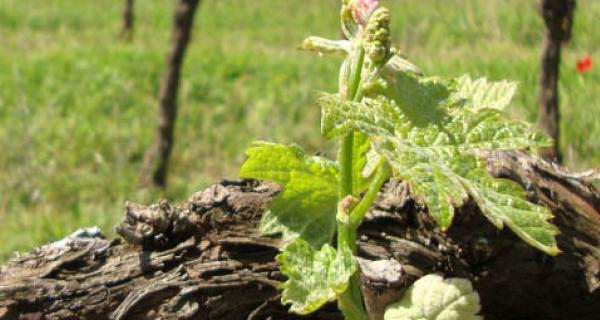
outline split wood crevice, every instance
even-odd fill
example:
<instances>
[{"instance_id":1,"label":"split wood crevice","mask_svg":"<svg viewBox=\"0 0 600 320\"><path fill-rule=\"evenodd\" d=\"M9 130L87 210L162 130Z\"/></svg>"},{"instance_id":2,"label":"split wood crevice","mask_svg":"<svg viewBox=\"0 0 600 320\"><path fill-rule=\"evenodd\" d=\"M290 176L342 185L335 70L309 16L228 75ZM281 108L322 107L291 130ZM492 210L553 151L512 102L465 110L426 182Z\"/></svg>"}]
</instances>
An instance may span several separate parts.
<instances>
[{"instance_id":1,"label":"split wood crevice","mask_svg":"<svg viewBox=\"0 0 600 320\"><path fill-rule=\"evenodd\" d=\"M104 239L99 230L87 229L13 259L0 269L0 319L295 319L280 302L278 284L285 280L274 261L280 239L261 236L257 230L259 220L268 203L278 192L277 185L255 181L224 181L194 195L186 202L176 207L164 202L147 207L128 203L123 222L116 228L126 241ZM470 278L481 298L485 319L598 319L600 312L600 194L591 183L589 175L572 175L562 168L520 153L506 152L483 153L492 175L515 180L525 187L531 200L552 209L555 215L554 222L562 231L557 240L562 253L556 257L550 257L524 243L508 230L498 230L485 219L473 202L458 209L453 226L445 233L439 231L421 203L411 198L408 184L392 180L386 184L360 230L358 251L363 269L362 282L371 314L380 314L384 306L400 297L404 289L420 276L431 273ZM375 272L368 272L369 261L392 260L397 267L395 279L386 278ZM304 319L342 319L333 303Z\"/></svg>"}]
</instances>

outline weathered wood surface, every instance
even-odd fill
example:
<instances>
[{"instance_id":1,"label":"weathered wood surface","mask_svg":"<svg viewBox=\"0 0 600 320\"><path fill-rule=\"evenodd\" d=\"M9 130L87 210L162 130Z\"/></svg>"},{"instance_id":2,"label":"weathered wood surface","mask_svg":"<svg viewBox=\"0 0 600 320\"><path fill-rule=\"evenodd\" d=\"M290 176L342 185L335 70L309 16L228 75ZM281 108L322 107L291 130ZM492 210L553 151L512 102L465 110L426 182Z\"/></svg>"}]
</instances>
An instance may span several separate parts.
<instances>
[{"instance_id":1,"label":"weathered wood surface","mask_svg":"<svg viewBox=\"0 0 600 320\"><path fill-rule=\"evenodd\" d=\"M252 181L225 181L195 194L180 206L172 206L165 202L148 207L129 204L118 232L130 242L104 240L93 229L45 246L13 259L0 270L0 319L294 319L279 302L278 284L284 280L274 261L279 239L261 236L255 228L266 205L279 190L276 185ZM366 260L391 260L399 262L400 277L391 283L363 276L364 283L369 286L369 299L374 304L384 305L396 298L418 277L431 272L470 278L480 295L486 319L599 319L600 308L600 195L590 182L592 175L574 175L548 163L516 153L496 153L484 154L493 174L515 180L527 189L530 198L552 209L561 232L557 241L563 253L556 257L549 257L520 241L508 230L499 231L486 221L472 202L460 208L453 225L446 234L438 230L422 205L411 197L407 184L392 180L383 189L375 206L360 229L359 255ZM305 319L341 319L334 304Z\"/></svg>"}]
</instances>

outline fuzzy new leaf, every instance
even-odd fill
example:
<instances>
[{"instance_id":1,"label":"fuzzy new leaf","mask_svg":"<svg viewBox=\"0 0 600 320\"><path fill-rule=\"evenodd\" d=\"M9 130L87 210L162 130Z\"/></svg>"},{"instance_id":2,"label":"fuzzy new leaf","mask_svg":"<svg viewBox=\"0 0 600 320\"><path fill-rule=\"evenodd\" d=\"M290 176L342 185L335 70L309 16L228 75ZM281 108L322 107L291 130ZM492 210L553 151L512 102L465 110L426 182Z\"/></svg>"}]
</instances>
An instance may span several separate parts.
<instances>
[{"instance_id":1,"label":"fuzzy new leaf","mask_svg":"<svg viewBox=\"0 0 600 320\"><path fill-rule=\"evenodd\" d=\"M306 242L300 238L297 238L285 248L283 252L276 257L277 261L281 263L280 271L289 279L281 287L282 291L282 304L291 304L290 311L300 314L307 314L315 311L327 302L334 301L337 295L343 293L348 286L349 279L357 269L355 260L351 251L347 246L341 246L337 250L326 244L317 252Z\"/></svg>"},{"instance_id":2,"label":"fuzzy new leaf","mask_svg":"<svg viewBox=\"0 0 600 320\"><path fill-rule=\"evenodd\" d=\"M549 140L522 122L505 119L499 110L487 108L479 109L457 105L453 96L456 86L456 81L434 78L419 78L403 73L389 81L383 80L371 86L368 96L359 103L344 101L335 95L322 94L319 100L322 107L322 131L327 138L353 131L361 131L371 139L373 148L389 162L394 169L396 176L409 182L414 193L426 203L430 213L442 229L447 229L453 220L454 208L462 205L469 195L476 201L488 219L500 228L505 224L526 242L550 254L558 253L554 236L559 231L547 220L552 216L548 210L523 200L523 193L517 185L492 178L483 168L485 164L471 152L483 149L534 149L548 144Z\"/></svg>"},{"instance_id":3,"label":"fuzzy new leaf","mask_svg":"<svg viewBox=\"0 0 600 320\"><path fill-rule=\"evenodd\" d=\"M240 177L266 180L279 183L283 189L279 195L270 203L268 212L264 214L261 223L261 230L266 234L282 233L286 240L299 236L306 240L315 248L319 248L325 243L330 241L335 231L335 211L337 204L337 182L338 170L336 165L332 162L319 157L313 157L306 155L302 149L294 145L285 145L259 142L246 151L248 158L240 170Z\"/></svg>"},{"instance_id":4,"label":"fuzzy new leaf","mask_svg":"<svg viewBox=\"0 0 600 320\"><path fill-rule=\"evenodd\" d=\"M478 320L483 318L477 314L480 310L479 296L473 289L471 284L468 280L457 278L444 279L438 275L427 275L416 281L404 294L400 302L388 306L384 316L384 320Z\"/></svg>"}]
</instances>

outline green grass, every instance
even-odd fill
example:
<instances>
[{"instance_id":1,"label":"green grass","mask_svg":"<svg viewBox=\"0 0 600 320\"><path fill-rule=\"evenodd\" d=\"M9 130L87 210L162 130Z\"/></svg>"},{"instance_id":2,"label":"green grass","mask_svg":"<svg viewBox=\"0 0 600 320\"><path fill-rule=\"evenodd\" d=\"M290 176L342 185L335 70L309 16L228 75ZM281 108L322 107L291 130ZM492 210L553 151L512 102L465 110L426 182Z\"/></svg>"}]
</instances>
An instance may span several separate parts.
<instances>
[{"instance_id":1,"label":"green grass","mask_svg":"<svg viewBox=\"0 0 600 320\"><path fill-rule=\"evenodd\" d=\"M119 219L126 200L148 203L164 197L177 202L222 177L235 177L246 146L256 139L301 143L311 152L327 151L332 147L319 136L319 111L312 101L316 90L335 91L339 59L320 58L293 49L304 37L313 34L335 38L339 35L337 16L338 2L334 0L283 1L279 0L204 0L198 12L193 41L186 58L180 95L180 107L169 187L166 191L142 188L137 184L143 156L151 141L156 118L158 85L171 26L171 1L136 1L136 28L134 40L128 43L118 41L121 1L33 0L0 0L0 255L0 260L15 250L25 250L47 241L59 238L81 226L98 225L109 232ZM393 12L394 38L409 57L428 74L486 76L492 79L512 79L520 82L520 90L510 111L513 116L536 121L536 89L542 24L535 7L536 1L512 0L387 0ZM561 81L563 149L568 166L578 170L600 165L600 112L600 72L597 67L589 74L578 74L574 67L577 58L589 53L599 59L600 36L595 23L600 13L600 1L580 0L576 18L573 41L565 53Z\"/></svg>"}]
</instances>

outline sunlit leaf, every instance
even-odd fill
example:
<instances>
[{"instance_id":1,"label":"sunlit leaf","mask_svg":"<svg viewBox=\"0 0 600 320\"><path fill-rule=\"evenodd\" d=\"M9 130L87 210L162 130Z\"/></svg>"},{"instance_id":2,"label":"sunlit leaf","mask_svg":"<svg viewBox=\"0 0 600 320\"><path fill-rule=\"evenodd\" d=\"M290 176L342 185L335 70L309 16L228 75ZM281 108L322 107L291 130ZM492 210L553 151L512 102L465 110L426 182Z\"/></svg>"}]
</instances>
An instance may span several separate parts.
<instances>
[{"instance_id":1,"label":"sunlit leaf","mask_svg":"<svg viewBox=\"0 0 600 320\"><path fill-rule=\"evenodd\" d=\"M414 194L425 202L431 215L442 229L447 229L453 220L454 208L462 205L469 195L476 201L487 218L499 228L506 225L526 242L550 254L558 253L554 236L558 231L549 221L551 214L547 209L525 201L520 187L513 183L492 178L484 168L484 163L472 153L476 150L501 149L534 149L549 145L550 140L525 123L506 119L499 110L490 108L470 108L457 103L453 95L457 89L456 81L437 78L418 78L406 73L399 73L397 77L383 80L370 87L369 95L359 102L344 101L337 95L321 94L319 100L322 110L322 132L328 139L351 131L360 131L371 139L372 147L390 163L397 177L408 181Z\"/></svg>"},{"instance_id":2,"label":"sunlit leaf","mask_svg":"<svg viewBox=\"0 0 600 320\"><path fill-rule=\"evenodd\" d=\"M294 145L285 145L259 142L246 151L248 158L243 165L240 171L240 177L266 180L279 183L283 189L279 195L269 204L269 211L262 216L261 230L266 233L282 233L286 241L299 235L315 248L319 248L330 241L335 231L335 212L337 204L337 182L338 170L336 164L320 157L307 156L302 149Z\"/></svg>"},{"instance_id":3,"label":"sunlit leaf","mask_svg":"<svg viewBox=\"0 0 600 320\"><path fill-rule=\"evenodd\" d=\"M453 93L453 98L462 103L467 107L473 110L490 108L491 109L503 110L511 101L517 89L517 83L508 81L491 82L484 78L472 80L469 76L465 75L457 79L458 86L456 92Z\"/></svg>"}]
</instances>

